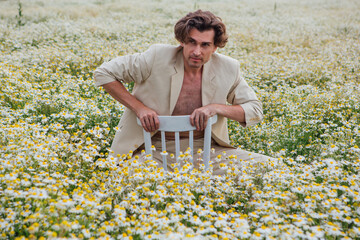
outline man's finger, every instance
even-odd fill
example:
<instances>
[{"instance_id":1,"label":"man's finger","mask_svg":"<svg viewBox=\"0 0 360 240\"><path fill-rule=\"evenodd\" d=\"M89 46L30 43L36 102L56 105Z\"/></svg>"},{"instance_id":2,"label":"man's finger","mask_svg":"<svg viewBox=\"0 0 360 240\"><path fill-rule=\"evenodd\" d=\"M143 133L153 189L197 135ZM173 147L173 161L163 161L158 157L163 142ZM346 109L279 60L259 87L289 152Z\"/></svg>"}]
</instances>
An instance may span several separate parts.
<instances>
[{"instance_id":1,"label":"man's finger","mask_svg":"<svg viewBox=\"0 0 360 240\"><path fill-rule=\"evenodd\" d=\"M201 125L200 121L200 117L198 114L195 119L196 130L197 129L199 131L201 131L201 126L200 123Z\"/></svg>"},{"instance_id":2,"label":"man's finger","mask_svg":"<svg viewBox=\"0 0 360 240\"><path fill-rule=\"evenodd\" d=\"M145 131L150 132L151 128L150 130L150 126L149 121L147 117L144 117L142 120L142 125L145 130Z\"/></svg>"},{"instance_id":3,"label":"man's finger","mask_svg":"<svg viewBox=\"0 0 360 240\"><path fill-rule=\"evenodd\" d=\"M151 116L149 120L150 124L150 128L151 132L155 131L156 129L156 127L155 116Z\"/></svg>"},{"instance_id":4,"label":"man's finger","mask_svg":"<svg viewBox=\"0 0 360 240\"><path fill-rule=\"evenodd\" d=\"M159 121L157 116L145 116L147 117L143 117L143 119L142 124L144 129L148 132L152 132L158 129L159 127Z\"/></svg>"},{"instance_id":5,"label":"man's finger","mask_svg":"<svg viewBox=\"0 0 360 240\"><path fill-rule=\"evenodd\" d=\"M154 116L154 119L155 127L154 131L158 129L159 129L160 125L159 120L157 116Z\"/></svg>"},{"instance_id":6,"label":"man's finger","mask_svg":"<svg viewBox=\"0 0 360 240\"><path fill-rule=\"evenodd\" d=\"M195 118L194 120L195 117L193 112L190 117L190 124L193 126L195 126Z\"/></svg>"},{"instance_id":7,"label":"man's finger","mask_svg":"<svg viewBox=\"0 0 360 240\"><path fill-rule=\"evenodd\" d=\"M204 129L204 115L200 115L199 123L200 127L200 131L203 131Z\"/></svg>"},{"instance_id":8,"label":"man's finger","mask_svg":"<svg viewBox=\"0 0 360 240\"><path fill-rule=\"evenodd\" d=\"M145 122L145 120L142 121L142 126L147 133L149 131Z\"/></svg>"},{"instance_id":9,"label":"man's finger","mask_svg":"<svg viewBox=\"0 0 360 240\"><path fill-rule=\"evenodd\" d=\"M206 129L208 119L207 116L205 116L203 122L203 130L205 130L205 127Z\"/></svg>"}]
</instances>

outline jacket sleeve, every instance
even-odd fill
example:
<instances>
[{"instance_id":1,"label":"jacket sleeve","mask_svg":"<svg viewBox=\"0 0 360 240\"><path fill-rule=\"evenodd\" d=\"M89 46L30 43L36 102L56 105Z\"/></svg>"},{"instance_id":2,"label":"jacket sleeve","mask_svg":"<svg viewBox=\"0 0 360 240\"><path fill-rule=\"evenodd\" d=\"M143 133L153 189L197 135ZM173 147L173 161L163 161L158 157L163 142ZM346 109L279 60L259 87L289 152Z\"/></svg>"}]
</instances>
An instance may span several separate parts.
<instances>
[{"instance_id":1,"label":"jacket sleeve","mask_svg":"<svg viewBox=\"0 0 360 240\"><path fill-rule=\"evenodd\" d=\"M262 121L263 117L262 103L258 99L254 91L247 83L240 73L240 69L238 68L236 80L230 91L228 95L227 101L233 105L241 105L244 110L245 114L245 123L244 127L254 125Z\"/></svg>"},{"instance_id":2,"label":"jacket sleeve","mask_svg":"<svg viewBox=\"0 0 360 240\"><path fill-rule=\"evenodd\" d=\"M134 82L139 84L140 83L148 78L151 72L151 68L156 54L156 47L152 46L146 51L142 53L138 53L130 55L121 56L114 59L108 62L104 63L94 71L94 77L96 86L100 86L117 80L123 82L127 83Z\"/></svg>"}]
</instances>

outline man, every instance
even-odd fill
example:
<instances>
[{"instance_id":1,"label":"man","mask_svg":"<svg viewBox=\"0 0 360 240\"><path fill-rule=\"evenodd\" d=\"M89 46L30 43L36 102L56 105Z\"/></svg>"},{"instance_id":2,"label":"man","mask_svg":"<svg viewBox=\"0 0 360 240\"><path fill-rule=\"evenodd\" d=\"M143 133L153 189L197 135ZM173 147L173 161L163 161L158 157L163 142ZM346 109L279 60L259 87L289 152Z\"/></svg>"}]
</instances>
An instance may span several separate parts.
<instances>
[{"instance_id":1,"label":"man","mask_svg":"<svg viewBox=\"0 0 360 240\"><path fill-rule=\"evenodd\" d=\"M190 115L190 123L196 127L194 149L202 146L203 131L210 116L218 114L218 120L212 129L212 146L215 150L215 156L224 151L244 160L251 158L258 158L264 161L267 157L262 155L234 149L229 142L227 123L227 117L237 121L244 127L256 124L262 120L263 116L261 103L241 75L239 63L235 60L215 52L218 47L225 47L227 40L226 28L221 19L210 12L199 10L188 14L177 22L174 29L176 39L180 42L180 46L160 45L153 45L146 52L119 57L109 62L102 64L94 73L96 85L101 86L115 99L127 107L119 123L119 130L116 134L111 148L114 154L126 154L130 151L139 152L143 144L142 126L146 131L154 133L153 144L159 146L159 137L156 131L159 127L158 115ZM135 81L133 94L129 93L121 82L129 83ZM161 157L159 153L154 153L154 159L161 162ZM136 124L136 116L140 119L142 127Z\"/></svg>"}]
</instances>

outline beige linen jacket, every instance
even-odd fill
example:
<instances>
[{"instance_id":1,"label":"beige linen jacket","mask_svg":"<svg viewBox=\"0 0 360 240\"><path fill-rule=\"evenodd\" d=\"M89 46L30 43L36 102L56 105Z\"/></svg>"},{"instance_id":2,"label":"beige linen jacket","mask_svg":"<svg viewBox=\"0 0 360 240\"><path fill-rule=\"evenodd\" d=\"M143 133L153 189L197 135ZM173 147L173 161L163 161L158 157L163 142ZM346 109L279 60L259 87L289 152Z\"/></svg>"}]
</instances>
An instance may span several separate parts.
<instances>
[{"instance_id":1,"label":"beige linen jacket","mask_svg":"<svg viewBox=\"0 0 360 240\"><path fill-rule=\"evenodd\" d=\"M100 86L115 80L128 83L134 81L133 95L147 106L153 109L160 115L171 115L177 102L183 82L184 74L184 64L182 50L181 46L162 45L158 44L150 47L147 51L131 55L121 56L103 64L95 70L94 75L96 85ZM257 98L253 89L249 87L247 83L241 75L239 62L229 57L214 52L211 58L203 67L202 84L202 102L203 106L213 103L222 104L237 104L242 106L245 112L246 123L242 126L248 126L253 125L261 121L263 117L262 104ZM144 143L142 127L137 124L135 113L129 109L125 109L118 126L119 130L116 132L111 149L116 154L125 154L135 150ZM228 134L227 119L222 116L218 116L218 122L212 126L212 138L221 146L231 147Z\"/></svg>"}]
</instances>

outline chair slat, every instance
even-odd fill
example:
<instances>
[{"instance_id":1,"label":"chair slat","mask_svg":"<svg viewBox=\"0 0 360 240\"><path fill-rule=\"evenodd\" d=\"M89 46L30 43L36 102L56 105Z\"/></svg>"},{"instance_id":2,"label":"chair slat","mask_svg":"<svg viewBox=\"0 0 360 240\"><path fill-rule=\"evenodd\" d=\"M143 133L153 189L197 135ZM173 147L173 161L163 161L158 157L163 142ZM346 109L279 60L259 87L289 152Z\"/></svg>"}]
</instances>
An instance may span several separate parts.
<instances>
[{"instance_id":1,"label":"chair slat","mask_svg":"<svg viewBox=\"0 0 360 240\"><path fill-rule=\"evenodd\" d=\"M192 126L190 122L190 117L189 115L185 115L183 116L159 116L159 121L161 121L160 128L159 126L159 131L174 132L178 131L179 132L194 130L197 128L193 126Z\"/></svg>"}]
</instances>

